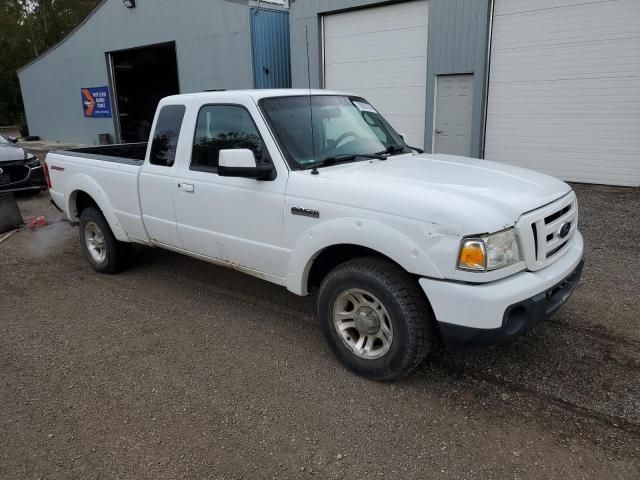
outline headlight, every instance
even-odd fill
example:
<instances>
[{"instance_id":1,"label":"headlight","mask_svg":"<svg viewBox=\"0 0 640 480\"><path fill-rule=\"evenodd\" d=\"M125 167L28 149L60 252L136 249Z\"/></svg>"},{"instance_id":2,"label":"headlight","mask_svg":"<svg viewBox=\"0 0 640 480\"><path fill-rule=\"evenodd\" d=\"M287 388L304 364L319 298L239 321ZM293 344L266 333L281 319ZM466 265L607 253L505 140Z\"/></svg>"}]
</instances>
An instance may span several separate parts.
<instances>
[{"instance_id":1,"label":"headlight","mask_svg":"<svg viewBox=\"0 0 640 480\"><path fill-rule=\"evenodd\" d=\"M32 155L27 159L26 166L33 168L37 167L41 165L39 159L35 156Z\"/></svg>"},{"instance_id":2,"label":"headlight","mask_svg":"<svg viewBox=\"0 0 640 480\"><path fill-rule=\"evenodd\" d=\"M521 261L516 232L514 228L512 228L490 235L484 236L477 238L467 238L463 240L460 250L458 264L458 268L462 270L473 271L487 271L494 270L508 266Z\"/></svg>"}]
</instances>

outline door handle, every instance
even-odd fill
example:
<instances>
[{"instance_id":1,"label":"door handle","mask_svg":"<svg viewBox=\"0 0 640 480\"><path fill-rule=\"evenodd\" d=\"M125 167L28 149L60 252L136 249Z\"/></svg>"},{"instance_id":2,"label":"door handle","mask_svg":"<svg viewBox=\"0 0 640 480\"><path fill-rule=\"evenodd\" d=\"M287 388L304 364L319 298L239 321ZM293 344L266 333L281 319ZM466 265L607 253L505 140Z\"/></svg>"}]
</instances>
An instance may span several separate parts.
<instances>
[{"instance_id":1,"label":"door handle","mask_svg":"<svg viewBox=\"0 0 640 480\"><path fill-rule=\"evenodd\" d=\"M437 134L441 134L444 132L441 130L436 129L435 132Z\"/></svg>"},{"instance_id":2,"label":"door handle","mask_svg":"<svg viewBox=\"0 0 640 480\"><path fill-rule=\"evenodd\" d=\"M181 191L188 193L193 193L195 189L193 184L181 183L177 185Z\"/></svg>"}]
</instances>

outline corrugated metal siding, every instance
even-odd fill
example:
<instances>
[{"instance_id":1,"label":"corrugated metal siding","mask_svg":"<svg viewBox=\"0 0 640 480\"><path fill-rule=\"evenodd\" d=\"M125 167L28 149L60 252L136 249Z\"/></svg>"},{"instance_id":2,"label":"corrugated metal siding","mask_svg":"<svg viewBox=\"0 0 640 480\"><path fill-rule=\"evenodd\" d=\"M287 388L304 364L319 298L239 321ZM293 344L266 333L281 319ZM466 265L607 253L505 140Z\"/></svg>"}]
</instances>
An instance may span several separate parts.
<instances>
[{"instance_id":1,"label":"corrugated metal siding","mask_svg":"<svg viewBox=\"0 0 640 480\"><path fill-rule=\"evenodd\" d=\"M253 54L254 88L291 88L291 82L289 16L288 12L251 8L251 23Z\"/></svg>"},{"instance_id":2,"label":"corrugated metal siding","mask_svg":"<svg viewBox=\"0 0 640 480\"><path fill-rule=\"evenodd\" d=\"M471 141L470 155L474 157L481 157L481 140L483 133L485 71L488 27L489 4L488 0L429 0L430 13L428 49L427 84L427 108L425 122L425 146L428 151L432 145L434 100L435 94L436 76L447 74L473 74L473 87Z\"/></svg>"}]
</instances>

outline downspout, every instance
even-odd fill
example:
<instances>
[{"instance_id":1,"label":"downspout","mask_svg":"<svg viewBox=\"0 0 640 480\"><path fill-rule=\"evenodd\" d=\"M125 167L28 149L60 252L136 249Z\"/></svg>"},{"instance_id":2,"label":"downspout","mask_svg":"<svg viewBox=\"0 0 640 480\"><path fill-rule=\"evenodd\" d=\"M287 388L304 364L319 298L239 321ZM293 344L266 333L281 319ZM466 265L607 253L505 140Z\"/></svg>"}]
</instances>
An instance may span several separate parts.
<instances>
[{"instance_id":1,"label":"downspout","mask_svg":"<svg viewBox=\"0 0 640 480\"><path fill-rule=\"evenodd\" d=\"M480 156L481 160L485 158L486 132L488 112L489 81L490 76L491 56L492 33L493 29L493 21L495 0L490 0L488 24L487 45L485 71L484 98L483 101L483 118Z\"/></svg>"}]
</instances>

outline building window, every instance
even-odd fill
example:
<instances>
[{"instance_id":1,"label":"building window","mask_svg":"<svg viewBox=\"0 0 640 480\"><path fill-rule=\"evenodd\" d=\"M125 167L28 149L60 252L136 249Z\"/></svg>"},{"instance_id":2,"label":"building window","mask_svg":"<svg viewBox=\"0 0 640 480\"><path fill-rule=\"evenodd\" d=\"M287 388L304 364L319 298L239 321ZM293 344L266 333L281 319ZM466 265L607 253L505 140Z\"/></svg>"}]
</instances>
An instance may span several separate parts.
<instances>
[{"instance_id":1,"label":"building window","mask_svg":"<svg viewBox=\"0 0 640 480\"><path fill-rule=\"evenodd\" d=\"M248 149L252 151L257 162L266 161L263 157L265 150L263 141L249 113L244 107L233 105L207 105L201 109L198 116L192 154L191 169L217 170L218 164L219 151L225 149Z\"/></svg>"}]
</instances>

